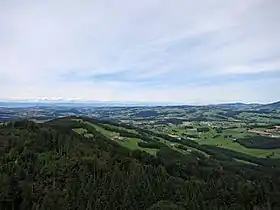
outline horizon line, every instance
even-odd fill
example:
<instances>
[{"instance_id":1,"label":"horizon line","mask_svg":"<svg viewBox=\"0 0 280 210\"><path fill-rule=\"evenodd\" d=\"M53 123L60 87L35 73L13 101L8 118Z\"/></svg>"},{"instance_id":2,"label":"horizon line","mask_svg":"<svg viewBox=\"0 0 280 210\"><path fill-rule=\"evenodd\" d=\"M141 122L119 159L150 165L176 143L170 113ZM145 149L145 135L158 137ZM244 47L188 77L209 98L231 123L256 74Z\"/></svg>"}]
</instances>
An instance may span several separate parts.
<instances>
[{"instance_id":1,"label":"horizon line","mask_svg":"<svg viewBox=\"0 0 280 210\"><path fill-rule=\"evenodd\" d=\"M70 104L95 104L102 103L106 104L107 103L111 105L115 103L115 104L128 105L156 105L161 106L159 105L168 106L188 106L186 105L193 106L206 106L213 105L232 104L242 104L246 105L259 104L259 105L276 103L280 101L257 102L250 102L236 101L232 101L212 103L200 103L196 102L196 103L192 102L188 103L184 102L167 102L163 101L159 102L151 101L130 101L98 100L87 100L55 99L0 99L0 103L13 103L18 104L22 103L33 104L61 104L65 103Z\"/></svg>"}]
</instances>

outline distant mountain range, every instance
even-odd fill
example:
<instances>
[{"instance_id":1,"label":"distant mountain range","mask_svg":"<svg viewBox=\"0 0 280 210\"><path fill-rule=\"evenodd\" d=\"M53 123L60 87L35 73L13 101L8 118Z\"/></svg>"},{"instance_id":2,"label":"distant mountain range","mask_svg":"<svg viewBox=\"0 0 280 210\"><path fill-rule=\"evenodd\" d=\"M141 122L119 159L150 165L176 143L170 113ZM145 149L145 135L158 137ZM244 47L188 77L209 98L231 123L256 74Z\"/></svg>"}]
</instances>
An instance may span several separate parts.
<instances>
[{"instance_id":1,"label":"distant mountain range","mask_svg":"<svg viewBox=\"0 0 280 210\"><path fill-rule=\"evenodd\" d=\"M263 105L261 105L257 108L264 109L280 109L280 101L276 102Z\"/></svg>"},{"instance_id":2,"label":"distant mountain range","mask_svg":"<svg viewBox=\"0 0 280 210\"><path fill-rule=\"evenodd\" d=\"M129 101L125 102L115 101L89 101L67 100L51 100L43 99L41 100L24 100L4 101L0 101L0 107L9 107L14 108L19 107L23 107L46 106L61 106L74 107L89 106L98 107L102 107L123 106L121 107L130 106L128 107L135 106L190 106L182 103L160 102L133 102ZM280 101L266 104L250 103L239 103L241 102L233 103L212 104L206 105L189 105L192 106L210 106L222 108L245 109L251 109L249 108L258 109L280 109Z\"/></svg>"},{"instance_id":3,"label":"distant mountain range","mask_svg":"<svg viewBox=\"0 0 280 210\"><path fill-rule=\"evenodd\" d=\"M0 107L24 107L45 106L61 106L74 107L87 106L102 107L123 106L121 107L130 106L168 106L173 105L171 106L178 105L184 105L179 103L159 102L132 102L128 101L123 102L117 101L79 101L75 100L71 101L63 100L21 100L19 101L0 101Z\"/></svg>"}]
</instances>

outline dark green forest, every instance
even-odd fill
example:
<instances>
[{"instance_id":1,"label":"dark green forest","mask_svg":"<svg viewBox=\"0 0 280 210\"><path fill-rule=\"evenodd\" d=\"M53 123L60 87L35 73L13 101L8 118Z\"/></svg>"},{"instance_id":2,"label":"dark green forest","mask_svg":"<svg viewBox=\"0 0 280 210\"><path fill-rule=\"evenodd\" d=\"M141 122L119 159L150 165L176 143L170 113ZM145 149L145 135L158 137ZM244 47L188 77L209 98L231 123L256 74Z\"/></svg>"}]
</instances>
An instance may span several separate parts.
<instances>
[{"instance_id":1,"label":"dark green forest","mask_svg":"<svg viewBox=\"0 0 280 210\"><path fill-rule=\"evenodd\" d=\"M271 149L280 148L280 138L276 138L260 136L254 136L252 137L250 136L248 137L237 139L237 142L246 147L251 148L267 149Z\"/></svg>"},{"instance_id":2,"label":"dark green forest","mask_svg":"<svg viewBox=\"0 0 280 210\"><path fill-rule=\"evenodd\" d=\"M208 158L197 152L184 155L163 145L154 138L149 137L149 132L139 128L137 134L147 143L139 143L141 147L150 147L160 149L154 157L143 151L126 149L91 127L86 128L93 135L87 138L74 132L73 129L87 126L76 120L69 118L63 118L39 124L29 121L21 121L2 124L0 130L0 209L23 209L39 210L58 209L145 209L153 210L158 209L211 209L215 210L238 209L259 209L280 209L280 173L278 160L264 160L243 155L232 151L210 146L201 146L190 141L183 140L182 144L186 146L199 147L199 149L209 154ZM232 160L241 156L243 160L247 158L259 164L258 166L240 163ZM119 129L123 136L131 136L136 135L123 129ZM176 139L163 135L157 136L176 143ZM92 122L99 123L93 119Z\"/></svg>"}]
</instances>

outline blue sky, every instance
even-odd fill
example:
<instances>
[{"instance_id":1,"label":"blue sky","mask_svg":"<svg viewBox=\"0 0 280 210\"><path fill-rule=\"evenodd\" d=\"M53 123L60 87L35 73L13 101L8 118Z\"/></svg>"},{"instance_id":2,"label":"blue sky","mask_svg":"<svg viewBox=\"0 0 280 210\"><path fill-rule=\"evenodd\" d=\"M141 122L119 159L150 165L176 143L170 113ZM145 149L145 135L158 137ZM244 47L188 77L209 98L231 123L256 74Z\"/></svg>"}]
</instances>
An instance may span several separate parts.
<instances>
[{"instance_id":1,"label":"blue sky","mask_svg":"<svg viewBox=\"0 0 280 210\"><path fill-rule=\"evenodd\" d=\"M62 99L120 101L177 102L196 104L240 101L245 102L270 102L280 100L280 12L280 0L237 0L233 1L215 0L199 0L195 1L185 0L144 0L140 1L122 0L82 0L54 1L16 0L0 1L0 99Z\"/></svg>"}]
</instances>

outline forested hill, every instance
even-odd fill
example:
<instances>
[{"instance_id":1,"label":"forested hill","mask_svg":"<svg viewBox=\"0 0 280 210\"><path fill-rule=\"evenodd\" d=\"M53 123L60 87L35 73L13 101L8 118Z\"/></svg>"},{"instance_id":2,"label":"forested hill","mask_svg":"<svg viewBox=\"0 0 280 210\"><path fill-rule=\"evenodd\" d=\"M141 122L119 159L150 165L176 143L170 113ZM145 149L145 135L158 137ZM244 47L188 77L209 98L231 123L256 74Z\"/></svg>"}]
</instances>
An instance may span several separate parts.
<instances>
[{"instance_id":1,"label":"forested hill","mask_svg":"<svg viewBox=\"0 0 280 210\"><path fill-rule=\"evenodd\" d=\"M124 136L144 139L139 144L141 149L131 149L117 142L120 138L114 140L105 134L104 124L95 120L71 118L63 118L40 124L29 121L23 121L1 124L0 130L0 209L119 209L211 209L215 210L220 209L280 209L280 191L279 166L274 162L269 163L262 160L252 159L256 164L246 164L239 161L233 161L227 151L220 151L220 157L215 149L194 146L186 141L181 149L168 146L168 142L175 140L165 136L155 137L153 133L141 129L135 130L129 127L119 127L112 125L109 129L122 132ZM197 149L189 153L183 151L187 146ZM155 141L167 137L164 141Z\"/></svg>"}]
</instances>

